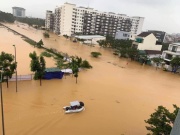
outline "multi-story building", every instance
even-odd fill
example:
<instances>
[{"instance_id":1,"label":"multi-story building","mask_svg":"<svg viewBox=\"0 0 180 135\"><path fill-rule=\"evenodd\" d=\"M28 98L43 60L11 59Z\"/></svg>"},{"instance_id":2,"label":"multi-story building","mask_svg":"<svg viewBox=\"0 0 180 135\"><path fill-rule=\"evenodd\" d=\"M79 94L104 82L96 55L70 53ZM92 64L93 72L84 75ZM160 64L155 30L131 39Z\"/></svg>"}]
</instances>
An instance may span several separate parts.
<instances>
[{"instance_id":1,"label":"multi-story building","mask_svg":"<svg viewBox=\"0 0 180 135\"><path fill-rule=\"evenodd\" d=\"M92 8L80 7L76 7L76 5L74 4L66 3L60 7L55 8L54 23L54 27L53 31L58 34L65 35L65 34L69 35L69 36L74 34L79 33L86 35L104 35L102 36L110 35L114 37L115 37L117 31L119 30L123 31L130 32L133 34L137 34L141 33L142 25L143 27L144 18L142 17L130 17L123 14L117 14L110 12L102 12L95 10Z\"/></svg>"},{"instance_id":2,"label":"multi-story building","mask_svg":"<svg viewBox=\"0 0 180 135\"><path fill-rule=\"evenodd\" d=\"M20 7L12 7L13 12L13 16L18 17L25 17L25 9Z\"/></svg>"},{"instance_id":3,"label":"multi-story building","mask_svg":"<svg viewBox=\"0 0 180 135\"><path fill-rule=\"evenodd\" d=\"M175 57L180 57L180 43L173 43L169 45L168 50L164 51L163 52L162 57L167 65L170 65L170 61Z\"/></svg>"},{"instance_id":4,"label":"multi-story building","mask_svg":"<svg viewBox=\"0 0 180 135\"><path fill-rule=\"evenodd\" d=\"M157 42L162 43L163 43L164 40L166 35L166 32L161 31L149 30L147 31L153 33L158 40L157 41Z\"/></svg>"},{"instance_id":5,"label":"multi-story building","mask_svg":"<svg viewBox=\"0 0 180 135\"><path fill-rule=\"evenodd\" d=\"M52 11L47 10L46 13L45 26L46 29L49 30L53 31L54 29L54 21L55 23L54 19L54 15Z\"/></svg>"}]
</instances>

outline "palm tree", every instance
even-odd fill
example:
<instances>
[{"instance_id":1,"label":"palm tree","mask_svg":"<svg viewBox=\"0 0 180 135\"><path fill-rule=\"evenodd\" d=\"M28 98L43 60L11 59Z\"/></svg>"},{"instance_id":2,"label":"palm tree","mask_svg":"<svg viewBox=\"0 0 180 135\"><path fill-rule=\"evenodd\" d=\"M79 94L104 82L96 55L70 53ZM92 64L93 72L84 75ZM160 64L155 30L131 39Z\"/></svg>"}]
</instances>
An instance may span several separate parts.
<instances>
[{"instance_id":1,"label":"palm tree","mask_svg":"<svg viewBox=\"0 0 180 135\"><path fill-rule=\"evenodd\" d=\"M29 54L29 56L31 59L30 68L31 66L31 71L35 72L34 80L35 78L35 80L40 79L40 87L42 84L42 78L44 74L46 66L46 63L43 56L38 57L35 51L34 52Z\"/></svg>"}]
</instances>

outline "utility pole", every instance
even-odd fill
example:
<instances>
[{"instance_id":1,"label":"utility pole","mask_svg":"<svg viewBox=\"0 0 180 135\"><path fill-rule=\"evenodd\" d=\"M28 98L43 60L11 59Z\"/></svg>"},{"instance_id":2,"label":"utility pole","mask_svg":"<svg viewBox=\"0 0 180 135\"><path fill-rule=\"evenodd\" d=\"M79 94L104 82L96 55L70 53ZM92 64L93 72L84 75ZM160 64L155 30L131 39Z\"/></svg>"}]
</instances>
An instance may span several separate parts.
<instances>
[{"instance_id":1,"label":"utility pole","mask_svg":"<svg viewBox=\"0 0 180 135\"><path fill-rule=\"evenodd\" d=\"M13 45L14 46L15 56L15 62L16 66L15 71L16 69L16 93L17 91L17 68L16 55L16 47L17 46Z\"/></svg>"}]
</instances>

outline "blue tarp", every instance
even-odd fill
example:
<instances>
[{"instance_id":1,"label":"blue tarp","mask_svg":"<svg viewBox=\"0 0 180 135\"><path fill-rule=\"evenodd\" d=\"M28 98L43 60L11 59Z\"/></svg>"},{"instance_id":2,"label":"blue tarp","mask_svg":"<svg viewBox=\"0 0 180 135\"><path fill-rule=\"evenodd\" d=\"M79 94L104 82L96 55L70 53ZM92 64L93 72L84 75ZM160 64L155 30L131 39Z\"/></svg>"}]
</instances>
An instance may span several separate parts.
<instances>
[{"instance_id":1,"label":"blue tarp","mask_svg":"<svg viewBox=\"0 0 180 135\"><path fill-rule=\"evenodd\" d=\"M57 72L45 72L44 76L43 77L43 78L48 80L53 79L62 79L62 78L64 74L63 72L59 71Z\"/></svg>"}]
</instances>

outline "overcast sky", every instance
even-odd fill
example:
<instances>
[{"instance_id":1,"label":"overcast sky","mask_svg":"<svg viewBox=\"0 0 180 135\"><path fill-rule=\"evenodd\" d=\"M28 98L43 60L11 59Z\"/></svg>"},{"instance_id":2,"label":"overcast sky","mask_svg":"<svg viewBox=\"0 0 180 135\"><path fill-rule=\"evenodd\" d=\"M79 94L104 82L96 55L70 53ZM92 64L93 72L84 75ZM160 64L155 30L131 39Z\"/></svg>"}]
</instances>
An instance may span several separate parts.
<instances>
[{"instance_id":1,"label":"overcast sky","mask_svg":"<svg viewBox=\"0 0 180 135\"><path fill-rule=\"evenodd\" d=\"M180 33L180 0L0 0L0 10L12 13L12 7L15 6L22 7L26 9L26 16L30 16L34 17L45 18L45 14L46 10L54 10L56 6L59 6L66 2L77 4L77 6L88 6L100 11L113 12L122 14L126 14L129 16L138 16L145 17L143 28L144 31L149 30L159 30L164 31L168 33Z\"/></svg>"}]
</instances>

